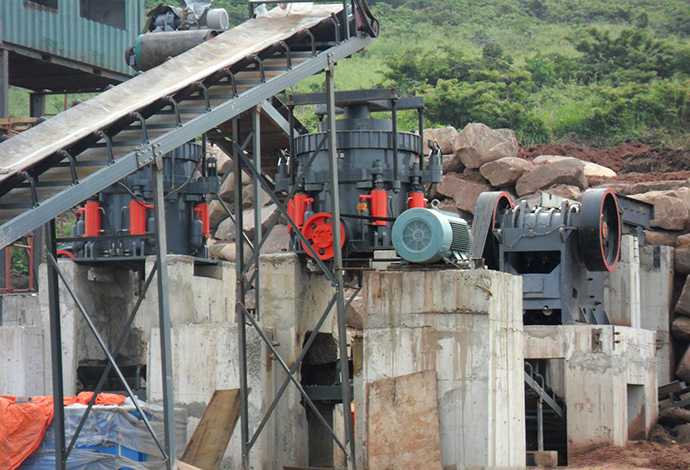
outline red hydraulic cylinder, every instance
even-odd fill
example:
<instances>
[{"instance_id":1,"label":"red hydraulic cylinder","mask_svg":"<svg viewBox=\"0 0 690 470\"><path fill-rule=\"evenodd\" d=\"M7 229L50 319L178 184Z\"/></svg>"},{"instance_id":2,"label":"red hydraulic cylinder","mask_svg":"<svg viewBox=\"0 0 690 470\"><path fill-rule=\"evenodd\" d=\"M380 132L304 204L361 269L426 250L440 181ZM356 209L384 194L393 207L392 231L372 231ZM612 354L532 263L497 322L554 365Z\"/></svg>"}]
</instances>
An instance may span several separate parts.
<instances>
[{"instance_id":1,"label":"red hydraulic cylinder","mask_svg":"<svg viewBox=\"0 0 690 470\"><path fill-rule=\"evenodd\" d=\"M195 206L194 212L198 214L200 219L202 222L202 232L206 238L210 238L210 217L209 204L205 203L200 203Z\"/></svg>"},{"instance_id":2,"label":"red hydraulic cylinder","mask_svg":"<svg viewBox=\"0 0 690 470\"><path fill-rule=\"evenodd\" d=\"M424 208L428 200L424 196L424 192L412 192L408 194L408 209L415 208Z\"/></svg>"},{"instance_id":3,"label":"red hydraulic cylinder","mask_svg":"<svg viewBox=\"0 0 690 470\"><path fill-rule=\"evenodd\" d=\"M142 235L146 233L146 222L147 224L146 210L154 207L134 199L130 201L129 208L129 233L132 235Z\"/></svg>"},{"instance_id":4,"label":"red hydraulic cylinder","mask_svg":"<svg viewBox=\"0 0 690 470\"><path fill-rule=\"evenodd\" d=\"M361 201L370 200L371 208L370 214L375 219L385 219L388 217L387 208L387 190L373 189L369 195L359 195ZM387 226L388 222L385 220L375 220L371 225L382 226Z\"/></svg>"},{"instance_id":5,"label":"red hydraulic cylinder","mask_svg":"<svg viewBox=\"0 0 690 470\"><path fill-rule=\"evenodd\" d=\"M100 235L101 227L101 220L100 203L98 202L92 201L86 203L85 207L79 210L79 212L84 214L85 230L83 236L86 237L94 237Z\"/></svg>"},{"instance_id":6,"label":"red hydraulic cylinder","mask_svg":"<svg viewBox=\"0 0 690 470\"><path fill-rule=\"evenodd\" d=\"M297 226L297 227L301 229L305 221L305 214L308 206L313 203L313 198L310 198L307 194L301 193L303 194L296 194L288 203L287 210L289 215L293 220ZM288 225L288 232L291 232L291 227Z\"/></svg>"}]
</instances>

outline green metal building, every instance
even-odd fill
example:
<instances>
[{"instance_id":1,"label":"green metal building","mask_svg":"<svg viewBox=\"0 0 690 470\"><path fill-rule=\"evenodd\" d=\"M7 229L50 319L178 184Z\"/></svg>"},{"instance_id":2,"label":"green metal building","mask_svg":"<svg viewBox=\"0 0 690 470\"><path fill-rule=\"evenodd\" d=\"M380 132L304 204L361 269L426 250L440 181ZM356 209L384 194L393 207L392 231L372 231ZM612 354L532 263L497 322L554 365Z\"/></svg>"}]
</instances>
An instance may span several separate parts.
<instances>
[{"instance_id":1,"label":"green metal building","mask_svg":"<svg viewBox=\"0 0 690 470\"><path fill-rule=\"evenodd\" d=\"M69 93L101 90L108 85L122 82L131 76L133 72L124 62L124 51L136 38L144 22L144 9L143 0L0 0L0 118L7 115L7 84L28 89L39 95L50 93Z\"/></svg>"}]
</instances>

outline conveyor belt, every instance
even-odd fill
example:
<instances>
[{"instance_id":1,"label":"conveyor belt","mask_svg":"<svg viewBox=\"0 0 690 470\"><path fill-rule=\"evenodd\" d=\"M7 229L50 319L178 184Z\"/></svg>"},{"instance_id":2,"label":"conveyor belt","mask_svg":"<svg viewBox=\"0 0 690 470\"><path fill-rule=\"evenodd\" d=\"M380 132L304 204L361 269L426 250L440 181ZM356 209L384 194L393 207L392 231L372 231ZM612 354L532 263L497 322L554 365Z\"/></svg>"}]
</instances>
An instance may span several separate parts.
<instances>
[{"instance_id":1,"label":"conveyor belt","mask_svg":"<svg viewBox=\"0 0 690 470\"><path fill-rule=\"evenodd\" d=\"M289 13L279 8L239 26L48 120L0 144L0 248L8 244L166 153L201 134L233 118L309 76L328 67L329 61L338 61L364 48L372 39L361 31L358 15L345 15L342 5L292 4Z\"/></svg>"}]
</instances>

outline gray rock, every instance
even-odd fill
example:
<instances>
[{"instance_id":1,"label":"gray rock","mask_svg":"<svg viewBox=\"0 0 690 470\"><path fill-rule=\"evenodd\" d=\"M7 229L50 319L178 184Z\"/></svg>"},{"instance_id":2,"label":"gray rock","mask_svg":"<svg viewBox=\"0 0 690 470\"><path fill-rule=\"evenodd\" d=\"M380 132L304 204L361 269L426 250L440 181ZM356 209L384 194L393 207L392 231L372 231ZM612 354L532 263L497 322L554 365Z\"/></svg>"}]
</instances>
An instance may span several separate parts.
<instances>
[{"instance_id":1,"label":"gray rock","mask_svg":"<svg viewBox=\"0 0 690 470\"><path fill-rule=\"evenodd\" d=\"M690 247L677 247L674 251L674 268L677 273L684 274L690 274Z\"/></svg>"},{"instance_id":2,"label":"gray rock","mask_svg":"<svg viewBox=\"0 0 690 470\"><path fill-rule=\"evenodd\" d=\"M458 210L471 213L473 214L477 199L482 192L492 189L487 183L478 181L474 178L470 178L460 175L451 173L444 176L438 186L437 190L439 194L452 198Z\"/></svg>"},{"instance_id":3,"label":"gray rock","mask_svg":"<svg viewBox=\"0 0 690 470\"><path fill-rule=\"evenodd\" d=\"M228 214L223 208L220 202L214 199L209 206L209 211L210 225L211 229L215 230L221 222L228 218ZM228 208L232 211L232 206Z\"/></svg>"},{"instance_id":4,"label":"gray rock","mask_svg":"<svg viewBox=\"0 0 690 470\"><path fill-rule=\"evenodd\" d=\"M551 187L544 191L545 192L557 196L568 199L577 201L581 200L582 195L582 191L576 186L569 185L563 184L559 184Z\"/></svg>"},{"instance_id":5,"label":"gray rock","mask_svg":"<svg viewBox=\"0 0 690 470\"><path fill-rule=\"evenodd\" d=\"M645 230L645 244L649 245L666 246L674 246L677 242L678 236L678 232L672 232L661 230Z\"/></svg>"},{"instance_id":6,"label":"gray rock","mask_svg":"<svg viewBox=\"0 0 690 470\"><path fill-rule=\"evenodd\" d=\"M595 163L580 160L584 166L584 172L586 177L615 177L617 173L609 168ZM534 164L551 163L558 161L571 159L578 160L573 157L550 155L537 156L533 161Z\"/></svg>"},{"instance_id":7,"label":"gray rock","mask_svg":"<svg viewBox=\"0 0 690 470\"><path fill-rule=\"evenodd\" d=\"M513 157L517 156L518 148L518 143L513 131L509 129L501 129L493 130L484 124L476 123L470 123L457 135L453 143L453 151L466 167L474 169L480 168L485 163L505 157Z\"/></svg>"},{"instance_id":8,"label":"gray rock","mask_svg":"<svg viewBox=\"0 0 690 470\"><path fill-rule=\"evenodd\" d=\"M632 198L646 202L654 205L655 218L650 223L651 227L656 227L668 230L681 230L685 229L686 221L688 218L689 212L688 208L682 200L665 192L655 191L642 194L631 195Z\"/></svg>"},{"instance_id":9,"label":"gray rock","mask_svg":"<svg viewBox=\"0 0 690 470\"><path fill-rule=\"evenodd\" d=\"M448 154L453 153L453 143L459 132L453 127L442 127L444 128L424 129L424 151L426 156L430 151L426 143L430 140L435 141L439 146L443 154Z\"/></svg>"},{"instance_id":10,"label":"gray rock","mask_svg":"<svg viewBox=\"0 0 690 470\"><path fill-rule=\"evenodd\" d=\"M510 186L516 182L520 176L527 172L531 171L534 167L533 163L518 157L505 157L484 164L480 168L480 172L484 178L488 180L493 187L500 188Z\"/></svg>"},{"instance_id":11,"label":"gray rock","mask_svg":"<svg viewBox=\"0 0 690 470\"><path fill-rule=\"evenodd\" d=\"M671 327L671 331L674 338L675 339L688 342L690 339L690 317L682 316L677 316L673 322Z\"/></svg>"},{"instance_id":12,"label":"gray rock","mask_svg":"<svg viewBox=\"0 0 690 470\"><path fill-rule=\"evenodd\" d=\"M676 314L686 316L690 316L690 278L686 278L684 285L681 291L681 294L677 302L674 310Z\"/></svg>"},{"instance_id":13,"label":"gray rock","mask_svg":"<svg viewBox=\"0 0 690 470\"><path fill-rule=\"evenodd\" d=\"M546 164L536 165L533 170L522 175L516 182L516 189L517 195L521 197L528 194L534 193L541 189L548 188L557 184L563 184L575 186L582 190L587 189L588 185L587 180L584 174L584 166L581 161L574 159L563 159Z\"/></svg>"},{"instance_id":14,"label":"gray rock","mask_svg":"<svg viewBox=\"0 0 690 470\"><path fill-rule=\"evenodd\" d=\"M235 240L235 225L232 218L228 218L219 224L215 234L215 239L231 241ZM242 210L243 218L244 231L249 238L253 240L255 227L254 212L254 208ZM271 205L262 208L261 215L261 225L264 230L267 226L268 220L270 219L271 215L278 211L277 207L275 205Z\"/></svg>"}]
</instances>

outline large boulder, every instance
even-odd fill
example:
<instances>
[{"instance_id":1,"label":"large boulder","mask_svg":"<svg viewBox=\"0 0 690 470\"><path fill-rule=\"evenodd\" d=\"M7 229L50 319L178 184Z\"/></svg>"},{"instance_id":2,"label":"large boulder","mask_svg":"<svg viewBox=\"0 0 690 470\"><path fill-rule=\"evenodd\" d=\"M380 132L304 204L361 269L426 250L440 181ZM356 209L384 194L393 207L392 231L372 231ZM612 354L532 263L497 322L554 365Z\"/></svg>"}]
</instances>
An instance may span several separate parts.
<instances>
[{"instance_id":1,"label":"large boulder","mask_svg":"<svg viewBox=\"0 0 690 470\"><path fill-rule=\"evenodd\" d=\"M631 185L629 194L639 194L648 192L653 191L657 191L674 190L682 187L687 186L687 182L683 180L664 180L658 181L642 182Z\"/></svg>"},{"instance_id":2,"label":"large boulder","mask_svg":"<svg viewBox=\"0 0 690 470\"><path fill-rule=\"evenodd\" d=\"M682 289L681 294L676 304L674 311L677 315L690 316L690 278L686 278L686 280Z\"/></svg>"},{"instance_id":3,"label":"large boulder","mask_svg":"<svg viewBox=\"0 0 690 470\"><path fill-rule=\"evenodd\" d=\"M481 175L488 180L493 187L501 188L513 185L519 177L533 169L534 164L521 158L515 157L504 157L484 164L480 168Z\"/></svg>"},{"instance_id":4,"label":"large boulder","mask_svg":"<svg viewBox=\"0 0 690 470\"><path fill-rule=\"evenodd\" d=\"M576 186L569 185L563 184L557 184L546 190L543 192L553 195L572 200L577 201L581 200L582 195L582 191Z\"/></svg>"},{"instance_id":5,"label":"large boulder","mask_svg":"<svg viewBox=\"0 0 690 470\"><path fill-rule=\"evenodd\" d=\"M686 351L678 365L676 372L676 376L681 380L686 382L690 382L690 346ZM688 412L690 415L690 410L683 410Z\"/></svg>"},{"instance_id":6,"label":"large boulder","mask_svg":"<svg viewBox=\"0 0 690 470\"><path fill-rule=\"evenodd\" d=\"M221 198L225 201L231 203L234 201L234 181L235 177L234 174L230 174L221 185L218 193ZM242 182L243 186L250 184L252 180L251 176L243 172L242 177Z\"/></svg>"},{"instance_id":7,"label":"large boulder","mask_svg":"<svg viewBox=\"0 0 690 470\"><path fill-rule=\"evenodd\" d=\"M681 230L685 229L686 221L688 218L689 212L688 208L682 200L677 197L673 196L668 192L658 191L652 191L642 194L636 194L629 196L635 199L655 205L654 206L654 218L650 223L651 227L656 227L667 230Z\"/></svg>"},{"instance_id":8,"label":"large boulder","mask_svg":"<svg viewBox=\"0 0 690 470\"><path fill-rule=\"evenodd\" d=\"M233 241L235 238L235 224L232 218L228 218L220 223L215 233L215 238L221 240ZM251 208L243 210L243 224L245 234L252 240L253 240L255 228L254 209ZM271 205L262 208L261 213L261 227L265 230L271 217L278 209L275 205Z\"/></svg>"},{"instance_id":9,"label":"large boulder","mask_svg":"<svg viewBox=\"0 0 690 470\"><path fill-rule=\"evenodd\" d=\"M210 229L216 229L220 223L229 217L226 211L222 206L220 202L214 199L209 206ZM230 211L233 208L229 207Z\"/></svg>"},{"instance_id":10,"label":"large boulder","mask_svg":"<svg viewBox=\"0 0 690 470\"><path fill-rule=\"evenodd\" d=\"M458 210L471 213L473 214L477 199L482 192L492 189L487 183L479 179L474 175L461 175L452 173L443 176L443 177L437 188L438 193L453 199Z\"/></svg>"},{"instance_id":11,"label":"large boulder","mask_svg":"<svg viewBox=\"0 0 690 470\"><path fill-rule=\"evenodd\" d=\"M453 153L453 143L459 132L453 127L443 127L445 128L424 129L424 150L425 154L429 154L430 150L427 144L428 140L435 141L439 146L443 154L449 154Z\"/></svg>"},{"instance_id":12,"label":"large boulder","mask_svg":"<svg viewBox=\"0 0 690 470\"><path fill-rule=\"evenodd\" d=\"M580 160L584 166L584 172L586 177L596 177L602 178L616 177L616 172L604 166L594 163ZM578 160L573 157L554 155L543 155L536 157L532 162L536 164L551 163L558 161L572 159Z\"/></svg>"},{"instance_id":13,"label":"large boulder","mask_svg":"<svg viewBox=\"0 0 690 470\"><path fill-rule=\"evenodd\" d=\"M216 158L216 167L219 175L223 175L227 172L232 168L232 159L215 144L207 144L207 152Z\"/></svg>"},{"instance_id":14,"label":"large boulder","mask_svg":"<svg viewBox=\"0 0 690 470\"><path fill-rule=\"evenodd\" d=\"M690 274L690 247L684 247L676 247L674 251L674 268L677 273L684 274ZM688 314L690 315L690 311Z\"/></svg>"},{"instance_id":15,"label":"large boulder","mask_svg":"<svg viewBox=\"0 0 690 470\"><path fill-rule=\"evenodd\" d=\"M690 248L690 233L686 233L681 235L676 235L677 238L675 240L675 246L679 248Z\"/></svg>"},{"instance_id":16,"label":"large boulder","mask_svg":"<svg viewBox=\"0 0 690 470\"><path fill-rule=\"evenodd\" d=\"M584 174L584 165L580 160L574 159L564 159L545 164L536 165L533 170L522 175L516 182L516 191L518 196L521 196L533 193L541 189L550 187L559 184L563 184L575 186L582 190L587 189L588 185L587 180Z\"/></svg>"},{"instance_id":17,"label":"large boulder","mask_svg":"<svg viewBox=\"0 0 690 470\"><path fill-rule=\"evenodd\" d=\"M677 316L673 322L671 328L671 332L674 339L688 342L690 339L690 317L682 316Z\"/></svg>"},{"instance_id":18,"label":"large boulder","mask_svg":"<svg viewBox=\"0 0 690 470\"><path fill-rule=\"evenodd\" d=\"M518 143L513 131L509 129L499 129L493 130L484 124L476 123L470 123L457 135L453 143L453 151L466 167L473 169L479 168L485 163L505 157L513 157L517 156L518 148Z\"/></svg>"},{"instance_id":19,"label":"large boulder","mask_svg":"<svg viewBox=\"0 0 690 470\"><path fill-rule=\"evenodd\" d=\"M677 242L679 232L672 232L661 230L644 230L645 239L645 244L651 245L670 246L674 246Z\"/></svg>"},{"instance_id":20,"label":"large boulder","mask_svg":"<svg viewBox=\"0 0 690 470\"><path fill-rule=\"evenodd\" d=\"M242 195L243 208L247 208L254 207L254 183L245 185L243 188ZM262 206L268 205L272 201L269 195L260 187L260 201Z\"/></svg>"}]
</instances>

